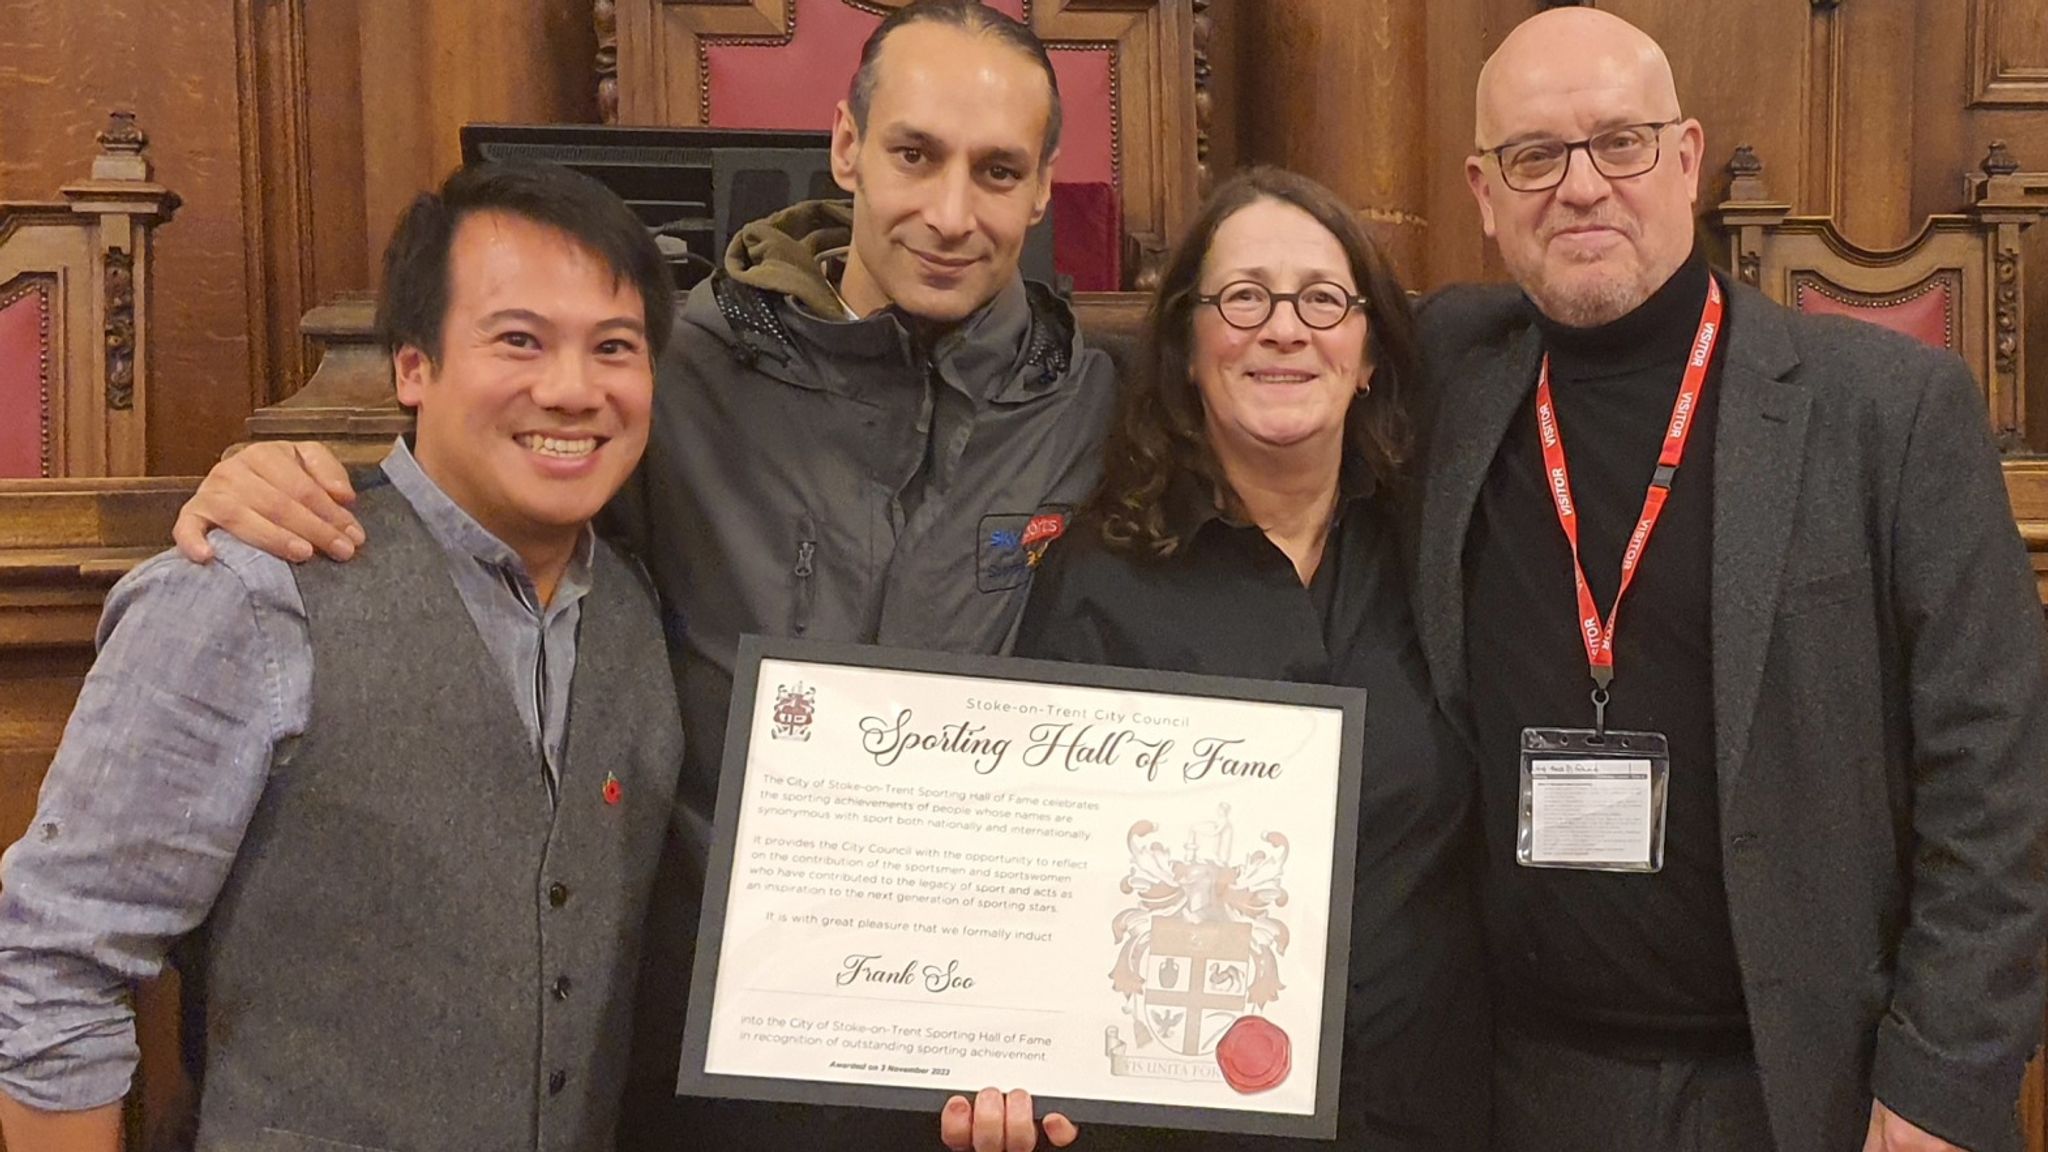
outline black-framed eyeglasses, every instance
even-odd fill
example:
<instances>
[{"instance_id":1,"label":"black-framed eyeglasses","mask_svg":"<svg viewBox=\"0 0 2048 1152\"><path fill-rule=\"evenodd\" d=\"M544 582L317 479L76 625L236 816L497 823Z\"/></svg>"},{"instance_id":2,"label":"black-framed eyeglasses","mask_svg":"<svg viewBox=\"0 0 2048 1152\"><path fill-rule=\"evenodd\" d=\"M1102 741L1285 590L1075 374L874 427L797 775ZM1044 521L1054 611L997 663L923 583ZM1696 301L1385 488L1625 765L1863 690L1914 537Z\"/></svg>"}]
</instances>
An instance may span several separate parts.
<instances>
[{"instance_id":1,"label":"black-framed eyeglasses","mask_svg":"<svg viewBox=\"0 0 2048 1152\"><path fill-rule=\"evenodd\" d=\"M1558 187L1567 176L1572 152L1583 149L1597 172L1609 180L1628 179L1651 171L1660 160L1662 130L1680 122L1676 119L1617 126L1580 141L1568 141L1552 138L1520 141L1483 150L1494 158L1509 189L1526 192L1543 191Z\"/></svg>"},{"instance_id":2,"label":"black-framed eyeglasses","mask_svg":"<svg viewBox=\"0 0 2048 1152\"><path fill-rule=\"evenodd\" d=\"M1242 280L1227 284L1213 294L1195 296L1196 303L1214 306L1224 321L1232 327L1244 330L1259 329L1269 320L1277 303L1288 302L1302 323L1311 329L1326 330L1342 325L1354 308L1363 308L1367 302L1365 297L1333 282L1317 282L1306 285L1294 292L1276 293L1256 281Z\"/></svg>"}]
</instances>

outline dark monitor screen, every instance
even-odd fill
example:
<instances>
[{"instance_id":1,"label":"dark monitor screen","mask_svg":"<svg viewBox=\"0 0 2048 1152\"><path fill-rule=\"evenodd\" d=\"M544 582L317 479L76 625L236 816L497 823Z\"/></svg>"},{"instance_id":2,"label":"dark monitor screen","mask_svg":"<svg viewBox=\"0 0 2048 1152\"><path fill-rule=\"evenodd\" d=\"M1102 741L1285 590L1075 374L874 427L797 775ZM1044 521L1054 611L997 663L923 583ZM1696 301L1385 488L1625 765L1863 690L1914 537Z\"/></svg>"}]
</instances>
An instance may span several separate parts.
<instances>
[{"instance_id":1,"label":"dark monitor screen","mask_svg":"<svg viewBox=\"0 0 2048 1152\"><path fill-rule=\"evenodd\" d=\"M802 200L846 198L829 173L830 132L682 127L632 127L580 124L522 125L481 123L462 126L460 133L463 161L524 159L555 162L592 176L623 198L662 239L679 286L687 288L708 273L722 257L734 233L744 225ZM1028 235L1021 262L1026 277L1054 283L1051 211Z\"/></svg>"},{"instance_id":2,"label":"dark monitor screen","mask_svg":"<svg viewBox=\"0 0 2048 1152\"><path fill-rule=\"evenodd\" d=\"M463 161L523 159L555 162L594 177L624 199L650 228L687 248L688 256L679 255L673 242L664 244L683 286L696 282L718 260L738 227L805 199L843 197L829 170L829 132L554 124L548 125L468 124L460 130Z\"/></svg>"}]
</instances>

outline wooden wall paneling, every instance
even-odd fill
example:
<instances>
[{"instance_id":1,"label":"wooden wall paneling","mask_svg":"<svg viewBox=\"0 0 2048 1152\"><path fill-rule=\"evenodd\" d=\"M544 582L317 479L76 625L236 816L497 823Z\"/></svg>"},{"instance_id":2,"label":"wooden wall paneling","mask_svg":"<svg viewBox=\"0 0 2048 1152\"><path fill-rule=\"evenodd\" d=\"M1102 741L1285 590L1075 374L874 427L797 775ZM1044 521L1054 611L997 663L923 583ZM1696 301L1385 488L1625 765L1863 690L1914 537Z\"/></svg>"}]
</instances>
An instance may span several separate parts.
<instances>
[{"instance_id":1,"label":"wooden wall paneling","mask_svg":"<svg viewBox=\"0 0 2048 1152\"><path fill-rule=\"evenodd\" d=\"M1425 28L1426 72L1425 138L1421 152L1408 161L1421 165L1425 201L1425 265L1407 284L1417 290L1456 282L1504 277L1494 246L1485 239L1462 165L1475 146L1476 83L1481 66L1510 28L1534 12L1533 0L1506 6L1498 0L1438 0L1427 7Z\"/></svg>"},{"instance_id":2,"label":"wooden wall paneling","mask_svg":"<svg viewBox=\"0 0 2048 1152\"><path fill-rule=\"evenodd\" d=\"M1699 201L1702 210L1726 197L1724 164L1738 145L1749 144L1771 169L1774 185L1789 190L1802 187L1808 156L1806 116L1810 89L1811 47L1816 10L1808 3L1757 0L1712 4L1672 4L1657 0L1601 0L1595 5L1633 23L1658 41L1670 59L1683 112L1701 122L1706 141ZM1888 3L1892 0L1860 0L1864 3Z\"/></svg>"},{"instance_id":3,"label":"wooden wall paneling","mask_svg":"<svg viewBox=\"0 0 2048 1152\"><path fill-rule=\"evenodd\" d=\"M315 249L311 210L305 13L303 0L235 0L243 189L253 223L245 236L248 326L251 365L249 405L252 410L293 392L303 380L306 370L302 343L296 339L296 320L312 296Z\"/></svg>"},{"instance_id":4,"label":"wooden wall paneling","mask_svg":"<svg viewBox=\"0 0 2048 1152\"><path fill-rule=\"evenodd\" d=\"M375 269L399 213L419 193L436 187L460 161L459 127L468 122L590 122L597 116L592 64L597 50L589 0L431 0L409 5L359 0L357 24L361 67L359 98L362 123L364 250L368 269Z\"/></svg>"},{"instance_id":5,"label":"wooden wall paneling","mask_svg":"<svg viewBox=\"0 0 2048 1152\"><path fill-rule=\"evenodd\" d=\"M252 221L243 197L240 156L245 145L239 122L235 16L231 6L206 0L156 0L145 18L100 16L93 24L100 34L119 24L134 28L133 55L124 63L135 78L137 118L149 128L158 180L182 194L186 208L156 236L150 316L155 332L150 369L164 384L148 414L151 474L202 472L240 427L252 394L248 325L249 274L243 242ZM107 90L81 86L75 98L96 108ZM104 3L75 6L82 11L111 6Z\"/></svg>"},{"instance_id":6,"label":"wooden wall paneling","mask_svg":"<svg viewBox=\"0 0 2048 1152\"><path fill-rule=\"evenodd\" d=\"M2048 109L2048 17L2041 11L2038 0L1967 0L1970 39L1969 44L1970 106Z\"/></svg>"},{"instance_id":7,"label":"wooden wall paneling","mask_svg":"<svg viewBox=\"0 0 2048 1152\"><path fill-rule=\"evenodd\" d=\"M1843 102L1844 69L1843 26L1838 2L1813 4L1809 26L1805 80L1804 115L1805 154L1803 168L1786 173L1798 182L1785 186L1796 193L1795 210L1832 216L1839 212Z\"/></svg>"},{"instance_id":8,"label":"wooden wall paneling","mask_svg":"<svg viewBox=\"0 0 2048 1152\"><path fill-rule=\"evenodd\" d=\"M367 174L364 150L363 102L356 94L362 87L360 3L292 1L299 9L304 41L305 146L311 239L312 287L304 302L307 309L342 293L374 291L378 253L367 249L364 198ZM300 348L301 383L318 363L312 349L295 339ZM283 399L290 381L272 388L273 399Z\"/></svg>"},{"instance_id":9,"label":"wooden wall paneling","mask_svg":"<svg viewBox=\"0 0 2048 1152\"><path fill-rule=\"evenodd\" d=\"M1842 23L1841 92L1842 105L1832 214L1844 235L1869 248L1895 248L1918 232L1924 212L1916 214L1912 196L1914 160L1909 142L1915 103L1914 77L1921 53L1916 41L1920 0L1855 0L1841 4L1836 18Z\"/></svg>"},{"instance_id":10,"label":"wooden wall paneling","mask_svg":"<svg viewBox=\"0 0 2048 1152\"><path fill-rule=\"evenodd\" d=\"M357 94L363 128L363 252L370 261L382 252L398 214L419 190L432 186L436 164L433 149L433 92L426 75L435 51L426 41L426 5L369 2L360 4L358 28L361 69Z\"/></svg>"},{"instance_id":11,"label":"wooden wall paneling","mask_svg":"<svg viewBox=\"0 0 2048 1152\"><path fill-rule=\"evenodd\" d=\"M2032 29L2048 29L2048 14L2039 0L1971 0L1966 4L1924 5L1919 16L1915 114L1910 143L1913 173L1913 210L1918 214L1951 211L1964 200L1963 176L1976 173L1993 144L2002 144L2019 171L2048 173L2048 102L2031 105L2019 99L1983 100L1974 97L1979 59L1973 36L1987 24L2027 26L2030 11ZM2027 444L2035 450L2048 450L2048 305L2048 227L2036 226L2019 236L2025 267L2024 291L2034 306L2031 324L2020 334L2028 372L2024 387L2028 403ZM2004 36L1999 47L2009 53L2007 71L2028 65L2048 68L2048 30L2032 36Z\"/></svg>"},{"instance_id":12,"label":"wooden wall paneling","mask_svg":"<svg viewBox=\"0 0 2048 1152\"><path fill-rule=\"evenodd\" d=\"M1361 0L1345 5L1251 3L1243 13L1244 50L1265 66L1250 71L1265 83L1255 95L1247 91L1243 127L1254 159L1282 165L1315 177L1340 194L1373 225L1406 284L1419 284L1427 265L1425 238L1429 210L1427 164L1447 162L1426 147L1428 98L1424 7L1401 0Z\"/></svg>"},{"instance_id":13,"label":"wooden wall paneling","mask_svg":"<svg viewBox=\"0 0 2048 1152\"><path fill-rule=\"evenodd\" d=\"M1976 170L1987 149L1973 144L1971 128L1974 119L1967 110L1969 27L1964 3L1921 6L1913 31L1918 50L1913 63L1911 120L1895 125L1895 150L1907 155L1910 167L1908 214L1916 217L1959 210L1964 201L1964 176Z\"/></svg>"}]
</instances>

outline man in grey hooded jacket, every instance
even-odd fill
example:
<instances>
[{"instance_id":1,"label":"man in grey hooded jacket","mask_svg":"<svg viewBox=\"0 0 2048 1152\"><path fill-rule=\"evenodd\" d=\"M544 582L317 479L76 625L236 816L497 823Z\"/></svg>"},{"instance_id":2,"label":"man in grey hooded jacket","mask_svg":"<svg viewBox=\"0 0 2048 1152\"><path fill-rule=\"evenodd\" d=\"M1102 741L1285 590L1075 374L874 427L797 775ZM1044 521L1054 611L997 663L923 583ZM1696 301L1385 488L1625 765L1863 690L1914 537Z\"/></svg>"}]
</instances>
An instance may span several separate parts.
<instances>
[{"instance_id":1,"label":"man in grey hooded jacket","mask_svg":"<svg viewBox=\"0 0 2048 1152\"><path fill-rule=\"evenodd\" d=\"M684 1001L738 638L746 632L966 652L1006 648L1036 560L1094 484L1115 390L1108 357L1082 345L1066 305L1017 273L1024 235L1046 210L1060 130L1057 85L1043 45L1023 26L970 0L921 0L897 10L871 37L833 130L832 171L853 202L803 204L742 230L720 270L690 294L658 371L653 428L644 464L605 517L606 535L642 558L660 593L687 740L672 846L658 880L622 1146L751 1148L912 1147L934 1143L931 1116L672 1099ZM206 560L208 525L287 558L347 557L361 540L344 471L321 446L260 443L218 466L181 515L176 536L191 559Z\"/></svg>"}]
</instances>

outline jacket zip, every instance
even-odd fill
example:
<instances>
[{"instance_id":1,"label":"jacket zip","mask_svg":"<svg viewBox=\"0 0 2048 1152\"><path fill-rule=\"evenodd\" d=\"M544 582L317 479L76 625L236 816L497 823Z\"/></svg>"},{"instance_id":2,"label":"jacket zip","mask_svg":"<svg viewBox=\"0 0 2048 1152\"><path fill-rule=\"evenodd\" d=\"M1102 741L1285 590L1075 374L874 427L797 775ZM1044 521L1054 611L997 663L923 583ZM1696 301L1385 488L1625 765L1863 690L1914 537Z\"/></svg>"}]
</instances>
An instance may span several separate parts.
<instances>
[{"instance_id":1,"label":"jacket zip","mask_svg":"<svg viewBox=\"0 0 2048 1152\"><path fill-rule=\"evenodd\" d=\"M800 637L806 634L812 615L814 593L813 583L816 542L809 537L814 534L814 530L807 521L802 528L803 538L799 540L796 560L793 570L795 581L795 606L792 624L792 635Z\"/></svg>"}]
</instances>

